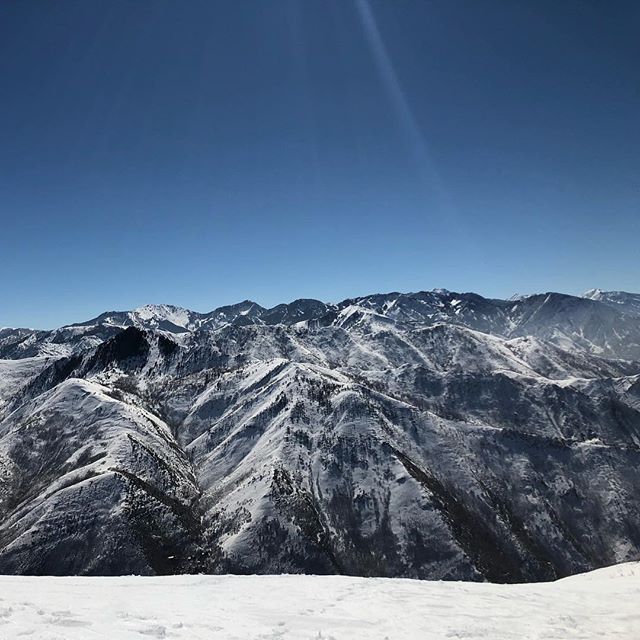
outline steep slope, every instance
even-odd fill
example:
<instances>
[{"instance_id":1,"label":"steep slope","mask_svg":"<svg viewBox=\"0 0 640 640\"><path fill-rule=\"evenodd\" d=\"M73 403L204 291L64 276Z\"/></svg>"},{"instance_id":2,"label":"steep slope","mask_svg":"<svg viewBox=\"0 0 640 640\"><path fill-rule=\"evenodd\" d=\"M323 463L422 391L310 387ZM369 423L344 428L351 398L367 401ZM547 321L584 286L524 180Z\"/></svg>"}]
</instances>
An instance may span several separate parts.
<instances>
[{"instance_id":1,"label":"steep slope","mask_svg":"<svg viewBox=\"0 0 640 640\"><path fill-rule=\"evenodd\" d=\"M106 387L82 380L69 379L24 405L0 423L0 573L71 574L167 573L185 568L185 557L198 532L199 520L191 508L198 495L197 483L190 464L176 444L167 425L145 410L114 398Z\"/></svg>"},{"instance_id":2,"label":"steep slope","mask_svg":"<svg viewBox=\"0 0 640 640\"><path fill-rule=\"evenodd\" d=\"M514 422L512 398L491 404L484 390L499 398L504 379L481 379L479 395L475 378L445 382L445 397L431 402L437 412L467 414L470 418L448 419L353 382L341 374L311 366L277 361L224 375L213 388L208 388L184 421L186 445L201 477L206 527L222 549L223 566L232 571L303 571L513 581L565 575L590 566L623 560L638 553L640 542L636 525L640 516L634 497L637 481L639 413L629 411L632 430L618 437L619 419L600 410L607 424L594 420L600 401L569 388L550 385L513 384L529 414ZM603 518L597 536L591 535L591 520Z\"/></svg>"}]
</instances>

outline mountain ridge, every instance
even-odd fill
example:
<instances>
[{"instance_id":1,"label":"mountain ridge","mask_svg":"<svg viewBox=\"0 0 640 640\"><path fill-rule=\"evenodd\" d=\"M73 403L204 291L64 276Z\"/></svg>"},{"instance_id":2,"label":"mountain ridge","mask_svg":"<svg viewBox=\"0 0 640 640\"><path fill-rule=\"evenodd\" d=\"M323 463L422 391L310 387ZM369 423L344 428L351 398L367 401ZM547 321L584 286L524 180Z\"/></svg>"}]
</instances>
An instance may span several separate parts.
<instances>
[{"instance_id":1,"label":"mountain ridge","mask_svg":"<svg viewBox=\"0 0 640 640\"><path fill-rule=\"evenodd\" d=\"M513 582L551 579L640 556L640 317L603 301L549 293L508 301L440 290L410 294L375 294L332 304L305 299L265 310L249 300L196 316L174 306L146 306L115 318L112 312L52 331L0 333L0 571L7 573L119 574L308 572Z\"/></svg>"},{"instance_id":2,"label":"mountain ridge","mask_svg":"<svg viewBox=\"0 0 640 640\"><path fill-rule=\"evenodd\" d=\"M7 344L14 344L16 355L37 355L37 348L29 349L30 343L41 338L52 344L63 341L65 333L80 333L88 338L85 342L91 342L91 332L131 326L161 330L173 335L185 334L202 329L216 329L227 324L293 324L306 321L331 323L347 308L357 308L361 314L364 310L401 322L446 321L453 322L486 332L507 337L527 334L525 326L529 314L553 314L553 307L573 305L575 313L588 313L590 304L601 304L601 313L606 313L605 308L632 317L640 313L640 294L591 291L580 297L550 292L505 300L485 298L473 293L455 293L442 288L430 291L378 294L346 299L338 303L327 303L313 299L299 299L267 309L250 300L217 308L205 314L170 305L145 305L131 311L105 312L91 319L52 330L4 329L0 332L0 357L13 357ZM634 335L628 354L620 354L603 340L587 347L602 355L609 355L640 358L640 339ZM551 336L548 331L544 336L558 342L563 335ZM21 351L20 341L28 343ZM608 299L615 294L616 303Z\"/></svg>"}]
</instances>

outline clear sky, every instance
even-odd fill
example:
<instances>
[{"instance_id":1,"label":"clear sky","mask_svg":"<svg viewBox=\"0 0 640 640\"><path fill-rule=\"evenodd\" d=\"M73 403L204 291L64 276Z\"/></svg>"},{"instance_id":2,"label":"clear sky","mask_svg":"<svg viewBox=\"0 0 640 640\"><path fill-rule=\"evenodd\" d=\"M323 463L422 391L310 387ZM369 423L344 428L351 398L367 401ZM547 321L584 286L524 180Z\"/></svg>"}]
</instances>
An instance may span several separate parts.
<instances>
[{"instance_id":1,"label":"clear sky","mask_svg":"<svg viewBox=\"0 0 640 640\"><path fill-rule=\"evenodd\" d=\"M152 302L176 304L203 311L250 297L266 306L304 296L332 300L379 291L411 291L441 287L493 296L552 290L578 293L589 287L640 291L640 2L589 0L126 0L0 0L0 326L54 326L91 317L104 310L126 309Z\"/></svg>"}]
</instances>

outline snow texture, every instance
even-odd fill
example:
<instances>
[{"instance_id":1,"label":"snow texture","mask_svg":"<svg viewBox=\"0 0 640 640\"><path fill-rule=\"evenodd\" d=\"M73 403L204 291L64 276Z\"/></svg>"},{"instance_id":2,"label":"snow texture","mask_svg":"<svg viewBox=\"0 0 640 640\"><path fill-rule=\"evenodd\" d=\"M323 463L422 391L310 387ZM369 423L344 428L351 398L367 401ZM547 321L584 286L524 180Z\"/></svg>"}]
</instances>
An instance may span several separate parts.
<instances>
[{"instance_id":1,"label":"snow texture","mask_svg":"<svg viewBox=\"0 0 640 640\"><path fill-rule=\"evenodd\" d=\"M548 583L504 585L327 576L197 576L100 578L0 577L0 637L51 640L139 640L161 638L216 640L248 639L421 640L453 638L493 640L510 639L637 639L640 635L640 612L637 605L640 594L640 565L634 562Z\"/></svg>"}]
</instances>

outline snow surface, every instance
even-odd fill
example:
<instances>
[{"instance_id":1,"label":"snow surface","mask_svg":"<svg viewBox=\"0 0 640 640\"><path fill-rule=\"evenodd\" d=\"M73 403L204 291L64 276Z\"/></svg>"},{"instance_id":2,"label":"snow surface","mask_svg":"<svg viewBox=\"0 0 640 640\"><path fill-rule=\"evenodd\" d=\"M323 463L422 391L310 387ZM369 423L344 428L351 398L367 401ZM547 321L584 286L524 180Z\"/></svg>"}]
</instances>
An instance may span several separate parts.
<instances>
[{"instance_id":1,"label":"snow surface","mask_svg":"<svg viewBox=\"0 0 640 640\"><path fill-rule=\"evenodd\" d=\"M11 396L30 380L34 378L51 360L47 357L34 357L17 360L10 360L0 359L0 411Z\"/></svg>"},{"instance_id":2,"label":"snow surface","mask_svg":"<svg viewBox=\"0 0 640 640\"><path fill-rule=\"evenodd\" d=\"M294 575L256 576L90 577L0 577L0 639L25 637L45 640L65 640L170 638L219 640L273 638L338 640L480 638L488 640L600 638L634 640L640 637L640 563L628 563L550 583L519 585L500 585L484 583L432 582L397 579Z\"/></svg>"}]
</instances>

